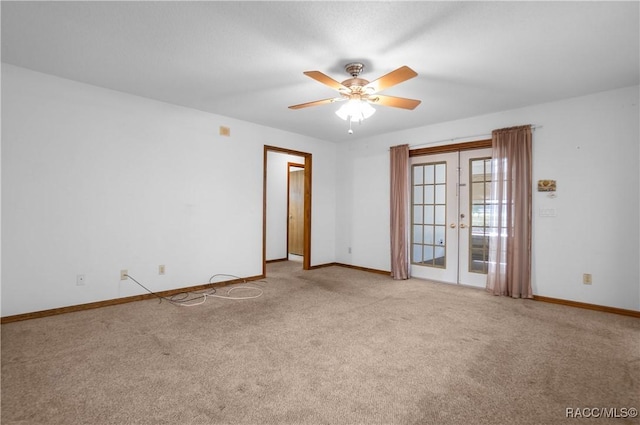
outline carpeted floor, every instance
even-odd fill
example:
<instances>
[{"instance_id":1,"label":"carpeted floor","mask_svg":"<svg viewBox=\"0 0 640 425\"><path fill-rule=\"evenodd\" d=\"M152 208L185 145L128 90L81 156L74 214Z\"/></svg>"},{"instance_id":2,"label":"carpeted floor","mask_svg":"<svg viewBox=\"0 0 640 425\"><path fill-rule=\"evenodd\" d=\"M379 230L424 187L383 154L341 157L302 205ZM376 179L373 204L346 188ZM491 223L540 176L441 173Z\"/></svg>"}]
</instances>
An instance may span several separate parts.
<instances>
[{"instance_id":1,"label":"carpeted floor","mask_svg":"<svg viewBox=\"0 0 640 425\"><path fill-rule=\"evenodd\" d=\"M297 262L270 263L266 282L254 284L265 289L261 298L239 301L210 299L200 307L184 308L153 300L2 325L2 425L31 424L391 424L638 424L638 418L567 418L567 409L613 408L619 417L629 408L640 408L640 319L526 300L493 297L481 290L415 280L396 282L384 276L335 266L303 272Z\"/></svg>"}]
</instances>

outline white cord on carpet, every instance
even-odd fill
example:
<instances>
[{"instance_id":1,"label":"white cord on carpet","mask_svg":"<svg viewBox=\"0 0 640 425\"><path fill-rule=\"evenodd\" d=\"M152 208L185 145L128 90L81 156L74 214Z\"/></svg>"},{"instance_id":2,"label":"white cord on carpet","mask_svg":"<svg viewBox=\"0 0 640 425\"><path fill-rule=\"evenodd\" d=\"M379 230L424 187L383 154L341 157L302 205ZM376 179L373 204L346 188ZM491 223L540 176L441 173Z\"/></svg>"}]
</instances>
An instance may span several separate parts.
<instances>
[{"instance_id":1,"label":"white cord on carpet","mask_svg":"<svg viewBox=\"0 0 640 425\"><path fill-rule=\"evenodd\" d=\"M139 282L133 277L131 275L125 274L124 276L128 277L141 287L151 294L156 296L161 300L167 301L173 305L185 307L192 307L204 304L209 297L232 300L244 300L257 298L263 295L264 291L258 287L242 286L232 287L227 290L227 295L216 295L216 288L212 288L213 292L207 291L209 292L194 292L195 297L189 297L189 292L178 294L168 298L160 295L150 290ZM238 289L245 290L256 290L260 292L256 295L244 296L230 296L231 292ZM248 282L244 279L233 275L223 274L215 274L209 280L209 284L216 276L225 276L232 277L243 280L243 284ZM182 295L182 298L176 299L177 295ZM199 299L201 301L194 302Z\"/></svg>"}]
</instances>

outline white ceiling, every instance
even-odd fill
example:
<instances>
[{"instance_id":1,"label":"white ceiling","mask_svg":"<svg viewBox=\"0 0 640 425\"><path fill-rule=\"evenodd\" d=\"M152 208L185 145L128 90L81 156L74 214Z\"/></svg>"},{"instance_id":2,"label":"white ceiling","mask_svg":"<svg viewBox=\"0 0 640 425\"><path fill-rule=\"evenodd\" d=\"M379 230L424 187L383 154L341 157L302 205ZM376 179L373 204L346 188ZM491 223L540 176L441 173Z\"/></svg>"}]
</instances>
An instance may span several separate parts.
<instances>
[{"instance_id":1,"label":"white ceiling","mask_svg":"<svg viewBox=\"0 0 640 425\"><path fill-rule=\"evenodd\" d=\"M342 141L561 99L616 88L640 84L639 2L296 2L147 2L20 2L2 1L2 61L53 75L332 141ZM341 82L348 77L343 68L346 63L359 60L366 65L362 77L371 81L405 64L415 70L419 76L386 90L382 94L420 99L423 103L412 111L380 106L372 118L354 126L355 134L347 135L348 124L332 113L339 106L332 104L291 111L289 105L333 97L337 92L303 75L303 71L318 70Z\"/></svg>"}]
</instances>

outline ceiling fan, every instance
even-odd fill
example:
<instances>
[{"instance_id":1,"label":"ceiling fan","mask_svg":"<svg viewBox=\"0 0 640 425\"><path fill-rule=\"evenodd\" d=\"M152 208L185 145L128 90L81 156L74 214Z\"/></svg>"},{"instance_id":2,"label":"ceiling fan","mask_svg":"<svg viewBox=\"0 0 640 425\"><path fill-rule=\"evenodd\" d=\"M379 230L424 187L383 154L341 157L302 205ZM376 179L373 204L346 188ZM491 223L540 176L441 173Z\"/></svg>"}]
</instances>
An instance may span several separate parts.
<instances>
[{"instance_id":1,"label":"ceiling fan","mask_svg":"<svg viewBox=\"0 0 640 425\"><path fill-rule=\"evenodd\" d=\"M346 100L350 101L336 112L341 118L354 122L363 120L373 114L376 110L369 105L381 105L412 110L420 104L420 100L381 95L377 93L419 75L407 66L403 66L371 82L359 77L364 67L363 63L350 63L345 66L345 70L352 78L339 82L319 71L308 71L303 73L309 77L338 91L341 96L289 106L290 109L298 109Z\"/></svg>"}]
</instances>

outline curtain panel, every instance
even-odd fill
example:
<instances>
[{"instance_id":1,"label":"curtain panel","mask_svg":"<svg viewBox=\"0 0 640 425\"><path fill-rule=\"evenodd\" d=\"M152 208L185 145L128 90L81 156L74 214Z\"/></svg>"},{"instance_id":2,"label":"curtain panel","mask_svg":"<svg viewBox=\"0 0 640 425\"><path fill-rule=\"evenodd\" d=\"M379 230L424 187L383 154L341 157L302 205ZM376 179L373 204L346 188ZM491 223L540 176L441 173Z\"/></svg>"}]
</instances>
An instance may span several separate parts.
<instances>
[{"instance_id":1,"label":"curtain panel","mask_svg":"<svg viewBox=\"0 0 640 425\"><path fill-rule=\"evenodd\" d=\"M489 260L487 282L487 290L495 295L502 295L517 298L532 298L531 280L532 198L532 132L531 125L496 130L492 131L492 173Z\"/></svg>"},{"instance_id":2,"label":"curtain panel","mask_svg":"<svg viewBox=\"0 0 640 425\"><path fill-rule=\"evenodd\" d=\"M408 279L409 275L408 235L409 177L409 145L400 145L391 147L390 152L390 229L391 275L393 279L399 280Z\"/></svg>"}]
</instances>

